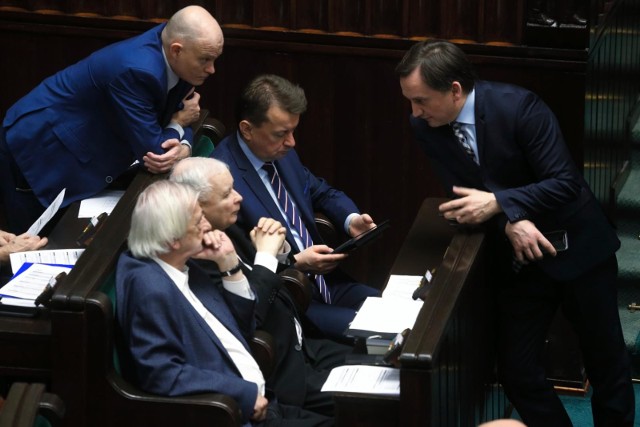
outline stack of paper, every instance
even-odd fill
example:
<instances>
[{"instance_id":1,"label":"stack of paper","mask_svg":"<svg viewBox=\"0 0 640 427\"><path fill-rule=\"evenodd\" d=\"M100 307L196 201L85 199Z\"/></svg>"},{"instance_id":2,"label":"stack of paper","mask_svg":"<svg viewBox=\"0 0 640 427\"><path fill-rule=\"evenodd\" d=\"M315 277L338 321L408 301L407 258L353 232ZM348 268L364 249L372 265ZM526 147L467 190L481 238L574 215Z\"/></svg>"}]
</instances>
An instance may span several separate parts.
<instances>
[{"instance_id":1,"label":"stack of paper","mask_svg":"<svg viewBox=\"0 0 640 427\"><path fill-rule=\"evenodd\" d=\"M423 304L423 300L413 300L411 296L421 281L421 276L406 276L392 275L381 297L368 297L358 311L346 334L352 336L369 337L373 335L379 335L384 339L390 339L407 328L412 329L416 319Z\"/></svg>"},{"instance_id":2,"label":"stack of paper","mask_svg":"<svg viewBox=\"0 0 640 427\"><path fill-rule=\"evenodd\" d=\"M42 264L36 264L26 263L20 271L4 286L0 290L0 296L2 299L2 304L11 305L33 306L36 299L44 290L52 278L63 272L67 273L71 270L72 266L57 266Z\"/></svg>"}]
</instances>

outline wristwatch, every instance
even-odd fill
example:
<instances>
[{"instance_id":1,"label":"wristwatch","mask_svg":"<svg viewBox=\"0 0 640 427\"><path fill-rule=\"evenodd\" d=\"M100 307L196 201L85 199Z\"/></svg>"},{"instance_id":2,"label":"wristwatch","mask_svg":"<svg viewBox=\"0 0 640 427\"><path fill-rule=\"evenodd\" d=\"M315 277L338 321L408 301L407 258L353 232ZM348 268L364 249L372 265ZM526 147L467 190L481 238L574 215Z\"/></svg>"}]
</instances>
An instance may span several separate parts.
<instances>
[{"instance_id":1,"label":"wristwatch","mask_svg":"<svg viewBox=\"0 0 640 427\"><path fill-rule=\"evenodd\" d=\"M236 266L226 271L221 271L220 274L225 277L231 276L240 271L241 269L241 263L239 262Z\"/></svg>"}]
</instances>

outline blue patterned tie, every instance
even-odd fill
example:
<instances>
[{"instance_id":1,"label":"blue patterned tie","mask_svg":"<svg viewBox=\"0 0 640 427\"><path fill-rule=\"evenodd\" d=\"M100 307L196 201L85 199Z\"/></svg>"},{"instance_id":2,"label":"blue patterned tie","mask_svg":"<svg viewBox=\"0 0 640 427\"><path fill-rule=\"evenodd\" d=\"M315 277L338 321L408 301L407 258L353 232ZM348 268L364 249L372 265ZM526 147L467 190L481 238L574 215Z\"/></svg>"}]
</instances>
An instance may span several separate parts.
<instances>
[{"instance_id":1,"label":"blue patterned tie","mask_svg":"<svg viewBox=\"0 0 640 427\"><path fill-rule=\"evenodd\" d=\"M302 241L304 246L301 250L313 245L312 239L308 231L291 200L286 189L283 184L273 163L267 161L262 167L267 173L271 184L277 198L288 219L290 226L296 230ZM323 298L326 303L330 304L331 300L329 291L323 276L318 274L315 278L316 283Z\"/></svg>"},{"instance_id":2,"label":"blue patterned tie","mask_svg":"<svg viewBox=\"0 0 640 427\"><path fill-rule=\"evenodd\" d=\"M467 138L462 130L462 124L459 122L452 122L451 124L454 134L456 138L467 155L476 163L478 163L475 153L468 141Z\"/></svg>"}]
</instances>

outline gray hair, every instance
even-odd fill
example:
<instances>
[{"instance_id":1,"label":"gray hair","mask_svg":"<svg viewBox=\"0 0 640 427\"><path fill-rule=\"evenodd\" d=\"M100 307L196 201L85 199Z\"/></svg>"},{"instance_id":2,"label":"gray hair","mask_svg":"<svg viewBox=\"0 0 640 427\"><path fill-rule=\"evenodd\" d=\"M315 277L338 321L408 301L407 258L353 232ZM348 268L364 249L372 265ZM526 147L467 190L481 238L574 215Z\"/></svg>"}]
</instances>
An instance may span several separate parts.
<instances>
[{"instance_id":1,"label":"gray hair","mask_svg":"<svg viewBox=\"0 0 640 427\"><path fill-rule=\"evenodd\" d=\"M229 170L228 164L214 158L198 157L188 157L178 162L174 167L169 178L171 181L188 185L195 189L199 194L199 200L204 201L208 199L213 189L210 182L210 177L214 176Z\"/></svg>"},{"instance_id":2,"label":"gray hair","mask_svg":"<svg viewBox=\"0 0 640 427\"><path fill-rule=\"evenodd\" d=\"M193 210L198 202L198 192L189 186L174 182L163 180L152 184L139 195L132 214L131 224L128 237L128 246L134 256L138 258L149 258L170 252L170 244L186 235L190 221L193 215Z\"/></svg>"}]
</instances>

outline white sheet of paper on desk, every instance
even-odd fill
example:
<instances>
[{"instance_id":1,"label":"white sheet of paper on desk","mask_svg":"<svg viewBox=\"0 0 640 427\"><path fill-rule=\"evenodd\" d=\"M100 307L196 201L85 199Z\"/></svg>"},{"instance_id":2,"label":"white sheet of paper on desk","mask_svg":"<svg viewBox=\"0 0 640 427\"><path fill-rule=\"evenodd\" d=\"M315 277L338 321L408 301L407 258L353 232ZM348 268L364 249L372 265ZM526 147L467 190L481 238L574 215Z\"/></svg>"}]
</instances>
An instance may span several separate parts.
<instances>
[{"instance_id":1,"label":"white sheet of paper on desk","mask_svg":"<svg viewBox=\"0 0 640 427\"><path fill-rule=\"evenodd\" d=\"M413 328L416 319L423 304L422 300L415 301L411 299L367 297L350 325L349 329L362 330L383 333L398 333L407 328Z\"/></svg>"},{"instance_id":2,"label":"white sheet of paper on desk","mask_svg":"<svg viewBox=\"0 0 640 427\"><path fill-rule=\"evenodd\" d=\"M78 249L70 249L48 250L18 252L10 254L10 259L12 271L15 274L21 267L24 262L52 264L74 265L80 256L84 252L84 248Z\"/></svg>"},{"instance_id":3,"label":"white sheet of paper on desk","mask_svg":"<svg viewBox=\"0 0 640 427\"><path fill-rule=\"evenodd\" d=\"M51 279L61 272L67 272L71 271L71 267L55 266L40 264L33 264L23 272L9 281L4 287L0 288L0 296L5 297L12 297L30 300L34 300L40 295Z\"/></svg>"},{"instance_id":4,"label":"white sheet of paper on desk","mask_svg":"<svg viewBox=\"0 0 640 427\"><path fill-rule=\"evenodd\" d=\"M66 189L65 187L58 195L45 211L42 214L31 226L26 233L35 236L39 234L42 229L49 221L58 211L64 199Z\"/></svg>"},{"instance_id":5,"label":"white sheet of paper on desk","mask_svg":"<svg viewBox=\"0 0 640 427\"><path fill-rule=\"evenodd\" d=\"M81 218L91 218L99 215L104 212L110 214L124 193L124 191L116 190L105 190L94 197L82 200L80 205L78 217Z\"/></svg>"},{"instance_id":6,"label":"white sheet of paper on desk","mask_svg":"<svg viewBox=\"0 0 640 427\"><path fill-rule=\"evenodd\" d=\"M421 276L403 275L391 275L385 288L382 295L383 298L399 298L412 300L412 295L419 285L422 277Z\"/></svg>"},{"instance_id":7,"label":"white sheet of paper on desk","mask_svg":"<svg viewBox=\"0 0 640 427\"><path fill-rule=\"evenodd\" d=\"M345 392L374 394L399 396L400 392L400 382L399 369L390 367L359 365L347 365L337 367L332 369L321 391L326 392Z\"/></svg>"}]
</instances>

